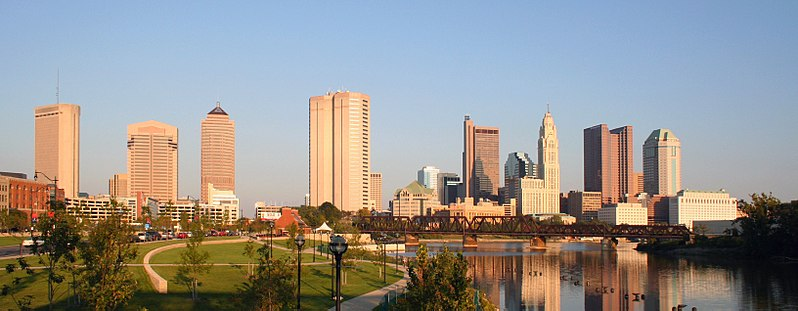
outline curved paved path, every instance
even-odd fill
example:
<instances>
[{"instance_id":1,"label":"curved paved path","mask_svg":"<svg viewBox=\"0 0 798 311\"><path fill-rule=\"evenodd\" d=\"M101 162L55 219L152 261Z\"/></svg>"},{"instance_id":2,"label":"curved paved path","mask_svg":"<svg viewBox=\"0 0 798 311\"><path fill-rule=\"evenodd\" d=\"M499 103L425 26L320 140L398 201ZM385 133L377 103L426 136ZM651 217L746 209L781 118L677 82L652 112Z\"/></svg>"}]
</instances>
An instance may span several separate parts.
<instances>
[{"instance_id":1,"label":"curved paved path","mask_svg":"<svg viewBox=\"0 0 798 311\"><path fill-rule=\"evenodd\" d=\"M177 243L160 247L152 250L144 256L142 265L154 289L157 293L166 294L168 291L168 281L155 272L150 263L152 256L167 250L186 247L186 243ZM222 244L241 243L250 240L246 238L242 238L240 239L206 241L201 244L205 245Z\"/></svg>"}]
</instances>

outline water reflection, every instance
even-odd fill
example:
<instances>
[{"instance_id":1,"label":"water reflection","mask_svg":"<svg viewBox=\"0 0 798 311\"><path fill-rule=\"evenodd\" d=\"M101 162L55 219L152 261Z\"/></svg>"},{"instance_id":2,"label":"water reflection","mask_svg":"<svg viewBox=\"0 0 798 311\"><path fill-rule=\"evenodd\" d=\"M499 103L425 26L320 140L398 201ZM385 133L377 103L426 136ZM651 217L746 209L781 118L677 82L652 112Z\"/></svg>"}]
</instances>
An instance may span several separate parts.
<instances>
[{"instance_id":1,"label":"water reflection","mask_svg":"<svg viewBox=\"0 0 798 311\"><path fill-rule=\"evenodd\" d=\"M753 310L798 309L798 264L767 265L718 259L690 259L653 256L633 251L633 244L621 243L616 251L602 251L601 245L596 243L550 243L545 251L530 250L526 243L480 243L479 249L463 252L469 263L469 275L474 279L474 286L482 291L502 310L670 310L674 306L685 305L685 311L695 307L699 310ZM429 248L433 251L440 249L444 244L430 243ZM451 250L460 250L458 245L448 245Z\"/></svg>"}]
</instances>

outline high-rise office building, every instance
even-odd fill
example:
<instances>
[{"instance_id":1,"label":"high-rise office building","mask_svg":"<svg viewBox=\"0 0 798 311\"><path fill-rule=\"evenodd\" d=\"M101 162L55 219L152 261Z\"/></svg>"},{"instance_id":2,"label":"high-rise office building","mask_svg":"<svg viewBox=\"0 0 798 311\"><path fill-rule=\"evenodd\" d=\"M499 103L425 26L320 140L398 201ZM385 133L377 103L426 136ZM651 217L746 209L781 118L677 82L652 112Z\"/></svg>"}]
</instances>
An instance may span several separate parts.
<instances>
[{"instance_id":1,"label":"high-rise office building","mask_svg":"<svg viewBox=\"0 0 798 311\"><path fill-rule=\"evenodd\" d=\"M369 185L369 189L370 209L378 211L382 211L382 174L373 172L370 174Z\"/></svg>"},{"instance_id":2,"label":"high-rise office building","mask_svg":"<svg viewBox=\"0 0 798 311\"><path fill-rule=\"evenodd\" d=\"M370 97L365 94L345 91L310 97L309 102L309 180L310 205L318 206L325 202L330 202L343 211L356 211L369 206L370 153Z\"/></svg>"},{"instance_id":3,"label":"high-rise office building","mask_svg":"<svg viewBox=\"0 0 798 311\"><path fill-rule=\"evenodd\" d=\"M221 107L218 101L215 108L208 113L206 117L201 123L201 193L200 200L204 203L209 203L210 201L208 194L208 183L213 184L217 190L235 192L235 123Z\"/></svg>"},{"instance_id":4,"label":"high-rise office building","mask_svg":"<svg viewBox=\"0 0 798 311\"><path fill-rule=\"evenodd\" d=\"M178 129L173 126L152 120L144 122L128 125L127 144L128 149L127 156L128 160L127 165L129 177L128 184L128 194L134 195L140 192L145 196L151 197L162 203L176 202L178 193Z\"/></svg>"},{"instance_id":5,"label":"high-rise office building","mask_svg":"<svg viewBox=\"0 0 798 311\"><path fill-rule=\"evenodd\" d=\"M129 178L128 174L115 174L109 181L109 196L113 198L118 197L128 197L128 182Z\"/></svg>"},{"instance_id":6,"label":"high-rise office building","mask_svg":"<svg viewBox=\"0 0 798 311\"><path fill-rule=\"evenodd\" d=\"M505 204L511 200L518 197L516 192L518 188L516 185L521 178L528 176L536 178L537 173L535 164L529 158L529 154L522 152L514 152L509 154L504 166L505 172L504 176L505 182L505 191L503 201Z\"/></svg>"},{"instance_id":7,"label":"high-rise office building","mask_svg":"<svg viewBox=\"0 0 798 311\"><path fill-rule=\"evenodd\" d=\"M602 192L602 202L606 203L623 202L627 195L635 195L635 183L633 155L633 126L626 126L610 130L605 123L584 129L584 183L585 191Z\"/></svg>"},{"instance_id":8,"label":"high-rise office building","mask_svg":"<svg viewBox=\"0 0 798 311\"><path fill-rule=\"evenodd\" d=\"M674 196L677 192L681 190L681 147L680 140L668 129L657 129L652 132L646 140L643 146L644 191L650 195L658 195Z\"/></svg>"},{"instance_id":9,"label":"high-rise office building","mask_svg":"<svg viewBox=\"0 0 798 311\"><path fill-rule=\"evenodd\" d=\"M418 176L417 180L425 187L433 190L438 191L438 175L441 171L439 169L433 166L425 166L420 170L418 172Z\"/></svg>"},{"instance_id":10,"label":"high-rise office building","mask_svg":"<svg viewBox=\"0 0 798 311\"><path fill-rule=\"evenodd\" d=\"M79 191L80 163L79 151L80 147L80 106L72 104L57 104L35 107L35 159L34 167L35 171L44 173L47 177L58 180L58 187L64 190L66 197L76 197Z\"/></svg>"},{"instance_id":11,"label":"high-rise office building","mask_svg":"<svg viewBox=\"0 0 798 311\"><path fill-rule=\"evenodd\" d=\"M466 115L464 122L464 141L463 164L463 173L464 197L474 197L476 202L480 199L489 199L494 201L498 201L498 190L500 185L499 172L499 129L495 127L491 127L475 126L469 115Z\"/></svg>"},{"instance_id":12,"label":"high-rise office building","mask_svg":"<svg viewBox=\"0 0 798 311\"><path fill-rule=\"evenodd\" d=\"M460 192L462 187L462 182L460 177L455 173L438 173L438 196L441 204L446 205L457 202L455 201L462 196Z\"/></svg>"},{"instance_id":13,"label":"high-rise office building","mask_svg":"<svg viewBox=\"0 0 798 311\"><path fill-rule=\"evenodd\" d=\"M519 215L560 213L560 176L559 153L557 130L552 116L548 110L544 117L539 131L538 150L538 170L537 174L538 178L526 177L521 178L517 186L517 201L516 214Z\"/></svg>"}]
</instances>

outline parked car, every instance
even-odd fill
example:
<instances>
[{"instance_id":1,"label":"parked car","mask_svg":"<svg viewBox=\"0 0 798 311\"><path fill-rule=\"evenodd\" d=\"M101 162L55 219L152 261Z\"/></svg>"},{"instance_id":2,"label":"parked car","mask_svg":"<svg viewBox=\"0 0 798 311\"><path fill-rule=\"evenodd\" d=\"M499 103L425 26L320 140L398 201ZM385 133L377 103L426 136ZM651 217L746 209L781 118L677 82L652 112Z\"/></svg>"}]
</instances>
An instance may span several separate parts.
<instances>
[{"instance_id":1,"label":"parked car","mask_svg":"<svg viewBox=\"0 0 798 311\"><path fill-rule=\"evenodd\" d=\"M154 231L149 231L151 232L147 232L150 241L154 241L161 240L163 239L162 235L158 232Z\"/></svg>"},{"instance_id":2,"label":"parked car","mask_svg":"<svg viewBox=\"0 0 798 311\"><path fill-rule=\"evenodd\" d=\"M162 237L166 240L174 239L175 237L172 232L171 230L163 233Z\"/></svg>"},{"instance_id":3,"label":"parked car","mask_svg":"<svg viewBox=\"0 0 798 311\"><path fill-rule=\"evenodd\" d=\"M139 242L143 242L148 241L148 237L147 233L143 232L139 232L135 235L137 235L138 239Z\"/></svg>"},{"instance_id":4,"label":"parked car","mask_svg":"<svg viewBox=\"0 0 798 311\"><path fill-rule=\"evenodd\" d=\"M22 241L22 246L27 247L31 247L35 244L34 243L40 246L42 246L44 243L44 239L40 237L32 237L34 238L29 237Z\"/></svg>"},{"instance_id":5,"label":"parked car","mask_svg":"<svg viewBox=\"0 0 798 311\"><path fill-rule=\"evenodd\" d=\"M185 239L189 237L189 235L185 232L182 232L178 233L176 237L179 239Z\"/></svg>"}]
</instances>

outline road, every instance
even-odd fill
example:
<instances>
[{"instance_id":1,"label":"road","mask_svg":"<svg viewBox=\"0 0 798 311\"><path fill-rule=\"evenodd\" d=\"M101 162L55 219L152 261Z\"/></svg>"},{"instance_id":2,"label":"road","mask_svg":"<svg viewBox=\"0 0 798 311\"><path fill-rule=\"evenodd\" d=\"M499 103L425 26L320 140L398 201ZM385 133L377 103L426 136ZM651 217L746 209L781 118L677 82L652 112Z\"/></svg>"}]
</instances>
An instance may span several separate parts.
<instances>
[{"instance_id":1,"label":"road","mask_svg":"<svg viewBox=\"0 0 798 311\"><path fill-rule=\"evenodd\" d=\"M0 258L18 256L20 253L20 246L16 245L11 245L13 246L0 246ZM23 253L25 254L29 254L30 252L30 248L24 248L23 246Z\"/></svg>"}]
</instances>

